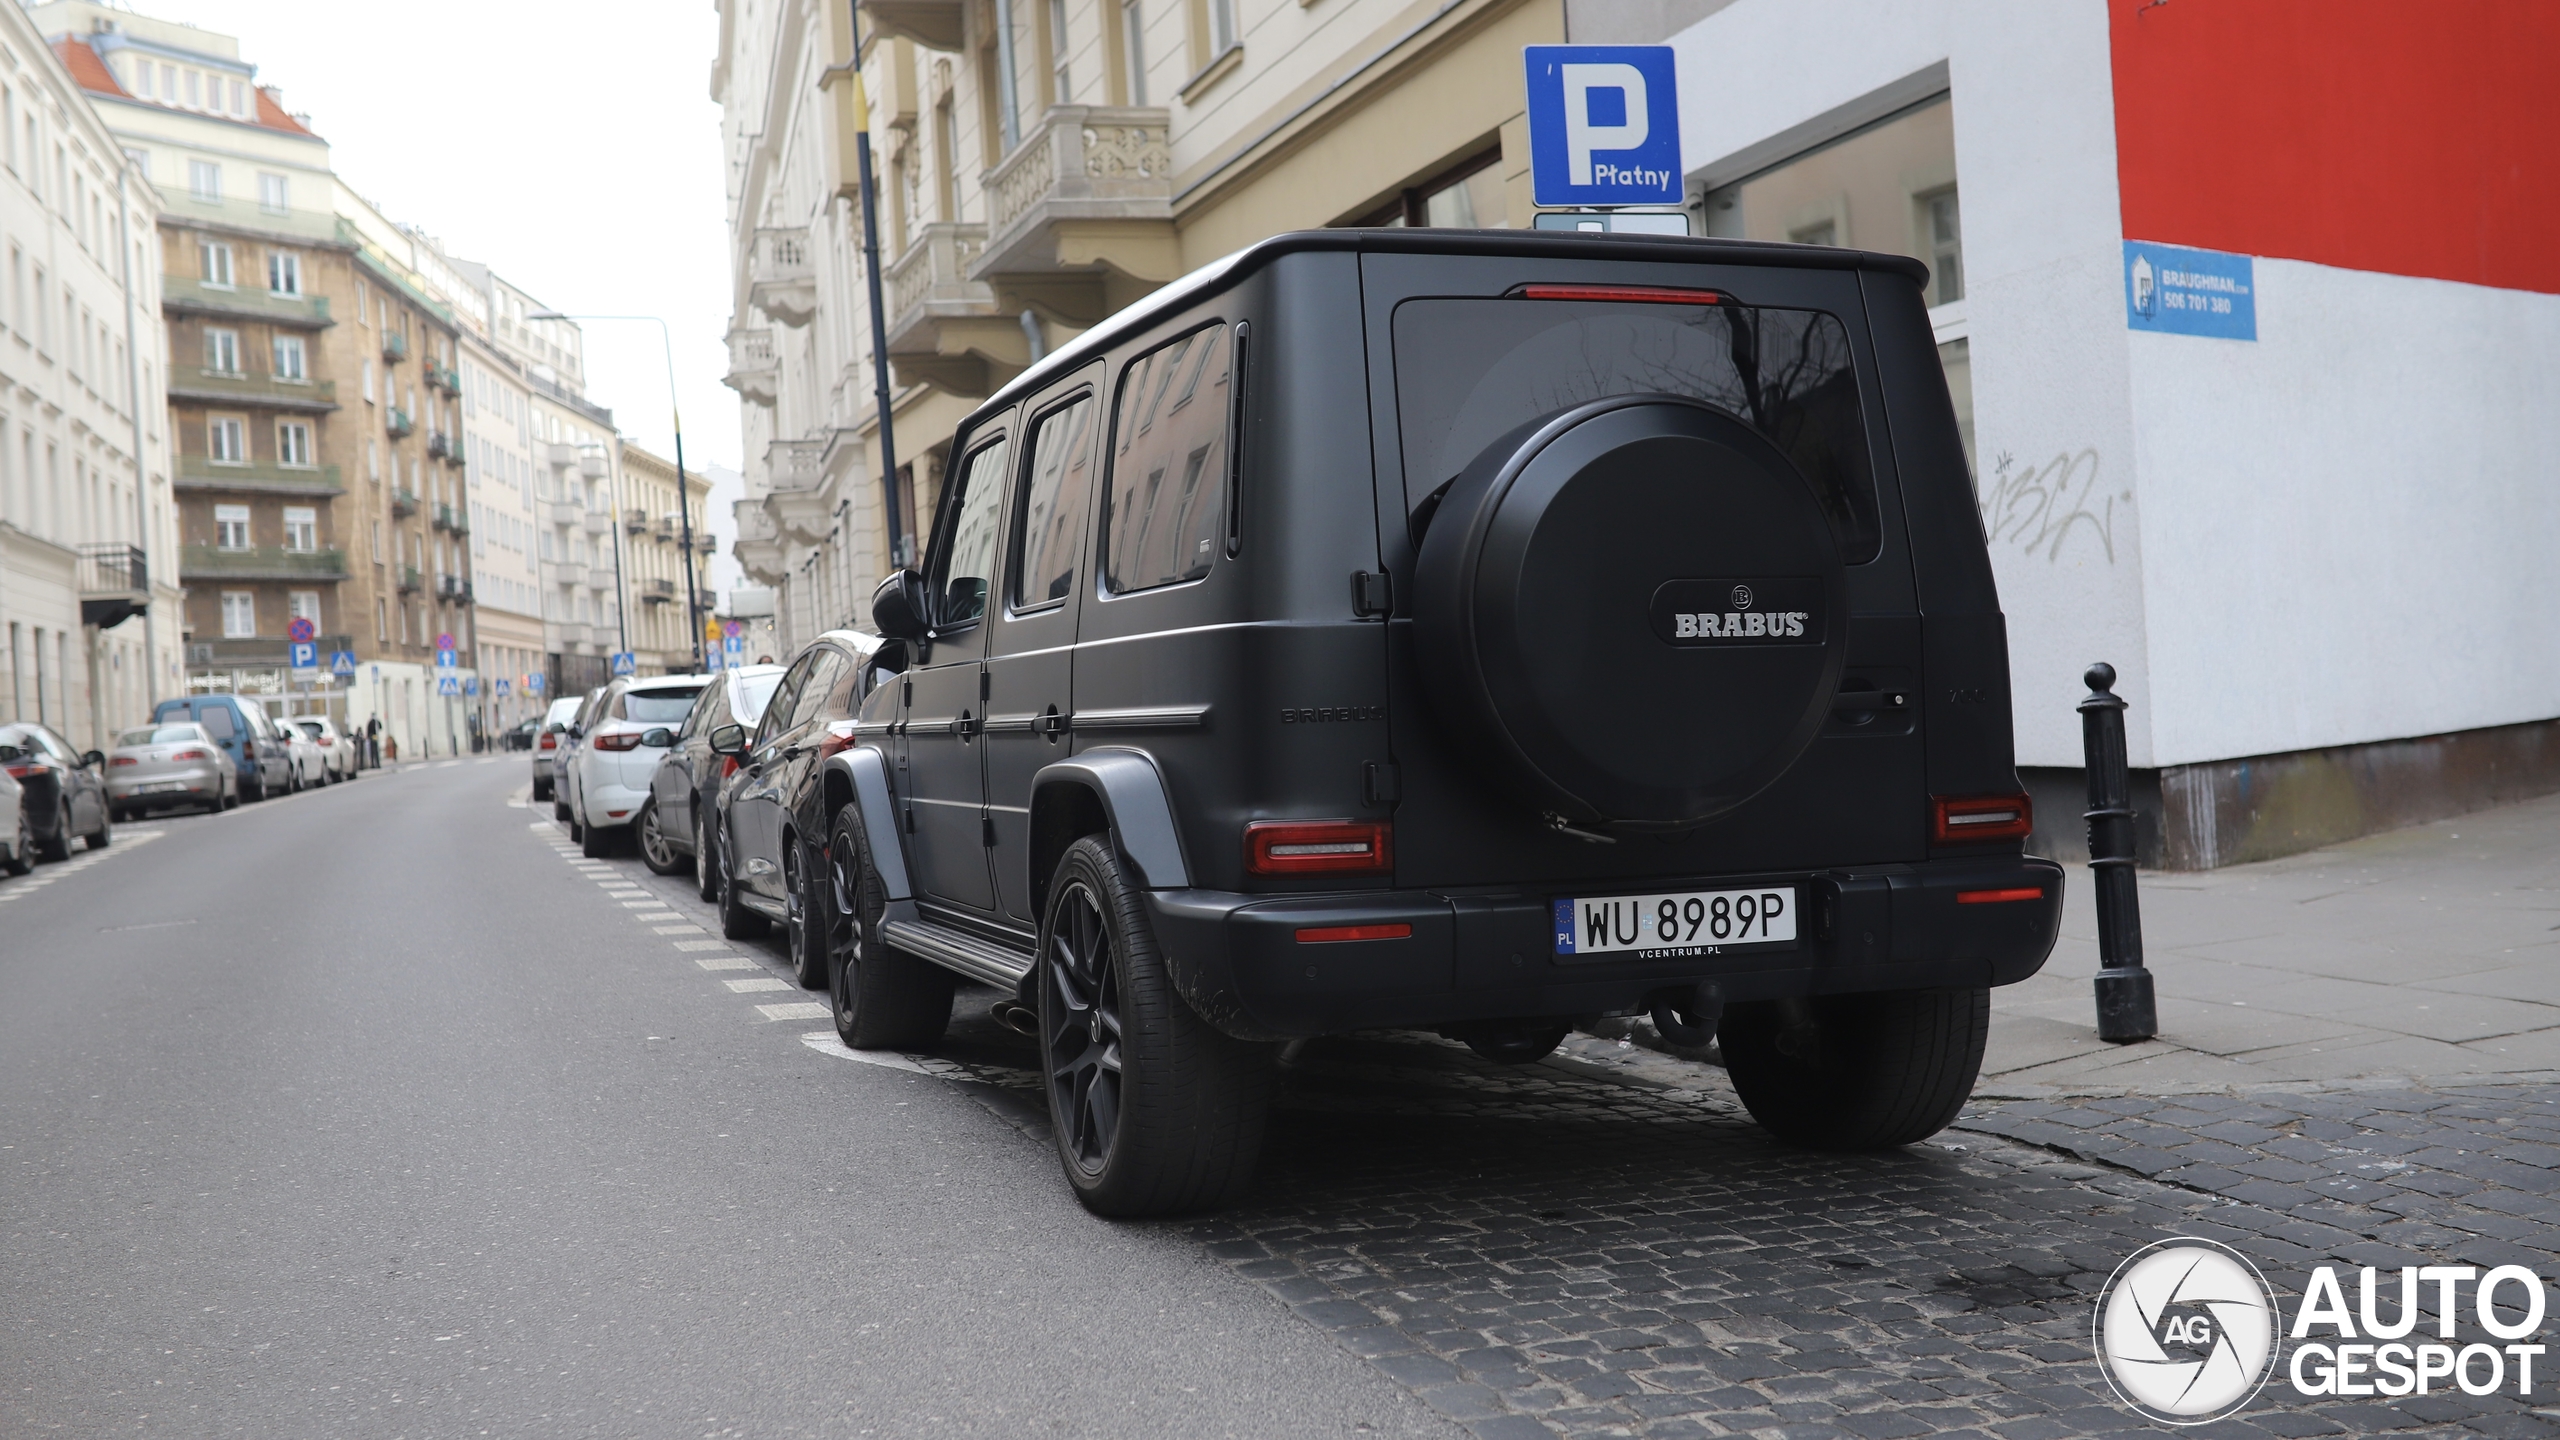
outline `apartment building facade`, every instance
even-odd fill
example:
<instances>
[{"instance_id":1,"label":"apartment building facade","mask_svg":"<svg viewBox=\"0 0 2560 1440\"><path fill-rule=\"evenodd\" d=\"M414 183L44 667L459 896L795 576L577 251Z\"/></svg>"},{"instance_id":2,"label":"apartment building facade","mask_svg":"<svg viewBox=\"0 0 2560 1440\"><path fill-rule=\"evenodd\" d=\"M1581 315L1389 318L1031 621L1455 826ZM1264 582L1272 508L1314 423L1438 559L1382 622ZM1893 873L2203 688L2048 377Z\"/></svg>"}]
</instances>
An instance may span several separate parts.
<instances>
[{"instance_id":1,"label":"apartment building facade","mask_svg":"<svg viewBox=\"0 0 2560 1440\"><path fill-rule=\"evenodd\" d=\"M687 470L680 483L674 462L626 439L620 446L619 522L623 532L626 588L631 600L631 642L640 673L687 673L695 669L702 620L712 612L702 573L711 546L700 526L711 487L708 476ZM686 544L693 544L689 564Z\"/></svg>"},{"instance_id":2,"label":"apartment building facade","mask_svg":"<svg viewBox=\"0 0 2560 1440\"><path fill-rule=\"evenodd\" d=\"M1421 9L1391 0L864 0L859 61L848 7L806 0L755 6L727 0L711 90L723 106L735 266L729 385L741 395L748 497L736 506L736 555L752 580L772 587L786 646L827 625L866 624L869 591L929 523L953 426L974 404L1049 349L1165 282L1269 233L1339 224L1526 225L1530 213L1520 47L1568 38L1564 0L1467 0ZM854 139L867 124L875 158L895 463L884 476L878 442Z\"/></svg>"},{"instance_id":3,"label":"apartment building facade","mask_svg":"<svg viewBox=\"0 0 2560 1440\"><path fill-rule=\"evenodd\" d=\"M0 716L49 724L81 749L110 748L114 730L148 718L153 700L180 688L180 592L175 582L176 528L161 391L168 369L158 324L160 265L152 237L158 197L85 98L83 73L97 67L95 56L57 50L26 13L11 5L0 21L0 238L8 274L0 279L0 648Z\"/></svg>"}]
</instances>

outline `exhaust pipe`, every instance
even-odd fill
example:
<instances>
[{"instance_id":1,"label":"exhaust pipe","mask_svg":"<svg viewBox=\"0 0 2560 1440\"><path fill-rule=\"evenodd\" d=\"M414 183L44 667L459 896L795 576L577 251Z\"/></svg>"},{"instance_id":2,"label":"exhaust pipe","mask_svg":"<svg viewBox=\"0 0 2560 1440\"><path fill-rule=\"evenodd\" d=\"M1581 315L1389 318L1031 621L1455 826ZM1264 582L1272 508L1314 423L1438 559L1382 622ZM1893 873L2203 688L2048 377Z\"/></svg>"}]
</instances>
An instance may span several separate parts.
<instances>
[{"instance_id":1,"label":"exhaust pipe","mask_svg":"<svg viewBox=\"0 0 2560 1440\"><path fill-rule=\"evenodd\" d=\"M1036 1011L1012 998L997 1002L991 1009L990 1014L997 1023L1014 1032L1027 1037L1038 1038L1039 1025Z\"/></svg>"},{"instance_id":2,"label":"exhaust pipe","mask_svg":"<svg viewBox=\"0 0 2560 1440\"><path fill-rule=\"evenodd\" d=\"M1668 1042L1685 1048L1702 1048L1714 1040L1720 1023L1723 1003L1713 996L1708 986L1700 985L1686 992L1670 991L1658 993L1651 1002L1649 1014L1656 1028Z\"/></svg>"}]
</instances>

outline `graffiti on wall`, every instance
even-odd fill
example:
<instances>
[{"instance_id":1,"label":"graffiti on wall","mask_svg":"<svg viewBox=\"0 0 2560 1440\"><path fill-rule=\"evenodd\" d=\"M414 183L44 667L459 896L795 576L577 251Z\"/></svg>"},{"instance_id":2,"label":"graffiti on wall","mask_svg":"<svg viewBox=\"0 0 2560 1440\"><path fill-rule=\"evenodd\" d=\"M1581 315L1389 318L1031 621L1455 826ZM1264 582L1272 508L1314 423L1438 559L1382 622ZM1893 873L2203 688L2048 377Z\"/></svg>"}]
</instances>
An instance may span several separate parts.
<instances>
[{"instance_id":1,"label":"graffiti on wall","mask_svg":"<svg viewBox=\"0 0 2560 1440\"><path fill-rule=\"evenodd\" d=\"M2001 451L1979 501L1986 533L1993 544L2009 544L2054 564L2075 536L2082 535L2095 542L2108 564L2115 563L2114 524L2120 504L2129 512L2133 496L2130 490L2101 493L2101 459L2094 447L2060 453L2039 465L2021 465L2011 453Z\"/></svg>"}]
</instances>

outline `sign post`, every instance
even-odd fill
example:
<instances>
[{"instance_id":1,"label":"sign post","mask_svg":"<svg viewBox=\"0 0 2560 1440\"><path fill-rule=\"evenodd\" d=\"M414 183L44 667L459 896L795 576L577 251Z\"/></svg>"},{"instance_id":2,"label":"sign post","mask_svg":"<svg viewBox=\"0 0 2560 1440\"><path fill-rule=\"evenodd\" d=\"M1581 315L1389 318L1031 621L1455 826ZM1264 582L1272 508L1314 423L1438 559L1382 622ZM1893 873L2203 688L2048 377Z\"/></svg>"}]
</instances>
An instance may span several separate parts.
<instances>
[{"instance_id":1,"label":"sign post","mask_svg":"<svg viewBox=\"0 0 2560 1440\"><path fill-rule=\"evenodd\" d=\"M1679 207L1684 199L1674 51L1666 46L1544 45L1525 47L1526 103L1534 202L1542 207Z\"/></svg>"}]
</instances>

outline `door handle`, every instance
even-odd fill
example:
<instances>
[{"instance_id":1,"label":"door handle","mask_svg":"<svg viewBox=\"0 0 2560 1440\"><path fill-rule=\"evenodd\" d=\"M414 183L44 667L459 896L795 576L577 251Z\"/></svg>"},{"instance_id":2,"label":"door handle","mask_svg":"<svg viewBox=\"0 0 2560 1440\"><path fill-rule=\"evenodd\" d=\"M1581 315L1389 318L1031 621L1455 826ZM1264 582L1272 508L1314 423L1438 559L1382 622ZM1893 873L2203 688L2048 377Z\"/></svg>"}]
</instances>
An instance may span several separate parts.
<instances>
[{"instance_id":1,"label":"door handle","mask_svg":"<svg viewBox=\"0 0 2560 1440\"><path fill-rule=\"evenodd\" d=\"M978 722L971 712L964 710L954 724L954 730L965 743L974 737L978 730Z\"/></svg>"}]
</instances>

